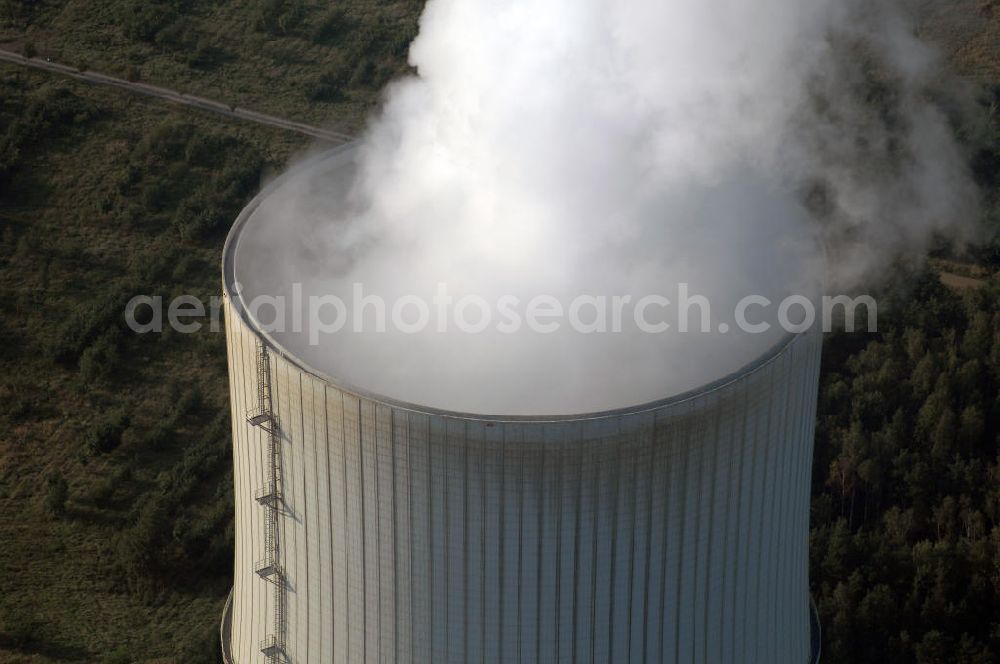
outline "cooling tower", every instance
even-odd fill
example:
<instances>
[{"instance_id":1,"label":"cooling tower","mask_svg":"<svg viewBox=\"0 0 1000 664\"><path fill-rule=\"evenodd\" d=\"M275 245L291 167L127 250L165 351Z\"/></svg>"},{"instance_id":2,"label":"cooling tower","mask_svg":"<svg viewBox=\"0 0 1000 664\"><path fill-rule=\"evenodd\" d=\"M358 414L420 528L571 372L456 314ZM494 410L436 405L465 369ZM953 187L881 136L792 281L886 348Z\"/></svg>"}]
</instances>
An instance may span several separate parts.
<instances>
[{"instance_id":1,"label":"cooling tower","mask_svg":"<svg viewBox=\"0 0 1000 664\"><path fill-rule=\"evenodd\" d=\"M287 351L249 315L238 286L236 258L241 237L260 203L283 183L279 180L247 207L229 234L223 264L234 452L236 539L234 587L223 622L224 655L229 662L360 663L593 663L662 662L803 664L812 658L807 560L810 477L821 340L817 331L788 335L741 369L692 391L628 408L587 414L538 417L460 413L418 406L337 382ZM469 390L490 390L489 385L468 385Z\"/></svg>"}]
</instances>

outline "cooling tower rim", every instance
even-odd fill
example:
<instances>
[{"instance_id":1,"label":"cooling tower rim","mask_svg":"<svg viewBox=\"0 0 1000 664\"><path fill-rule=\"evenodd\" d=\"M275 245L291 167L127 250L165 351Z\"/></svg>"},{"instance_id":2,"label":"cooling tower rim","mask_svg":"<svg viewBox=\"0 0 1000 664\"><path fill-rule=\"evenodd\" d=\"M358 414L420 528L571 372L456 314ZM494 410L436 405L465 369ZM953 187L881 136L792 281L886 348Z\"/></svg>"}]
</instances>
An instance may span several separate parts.
<instances>
[{"instance_id":1,"label":"cooling tower rim","mask_svg":"<svg viewBox=\"0 0 1000 664\"><path fill-rule=\"evenodd\" d=\"M282 345L269 333L264 331L243 305L242 296L236 287L235 260L243 227L266 198L297 175L358 146L357 140L331 148L300 163L266 185L243 209L231 227L223 247L222 264L224 294L241 320L261 342L303 373L353 396L400 410L423 415L445 417L450 419L493 423L519 423L530 424L563 423L612 419L627 416L636 416L674 406L710 395L750 376L779 358L797 341L811 334L809 330L799 333L788 333L754 360L727 375L697 388L656 400L635 405L593 412L553 415L501 415L453 411L400 400L362 388L312 367Z\"/></svg>"}]
</instances>

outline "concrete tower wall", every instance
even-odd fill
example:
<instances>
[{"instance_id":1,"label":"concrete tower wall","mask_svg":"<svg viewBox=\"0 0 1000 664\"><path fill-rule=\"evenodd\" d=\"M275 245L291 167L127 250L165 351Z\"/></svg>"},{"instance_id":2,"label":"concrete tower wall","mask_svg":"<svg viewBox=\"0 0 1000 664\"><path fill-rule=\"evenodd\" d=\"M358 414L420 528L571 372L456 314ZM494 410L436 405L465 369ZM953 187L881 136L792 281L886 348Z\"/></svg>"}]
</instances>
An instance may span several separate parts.
<instances>
[{"instance_id":1,"label":"concrete tower wall","mask_svg":"<svg viewBox=\"0 0 1000 664\"><path fill-rule=\"evenodd\" d=\"M699 392L636 411L548 421L476 418L430 412L349 392L272 349L266 350L282 497L276 504L275 573L262 577L254 571L267 556L268 506L255 499L270 475L268 432L246 420L258 412L259 334L246 323L239 305L227 297L226 310L235 463L236 559L229 634L232 659L240 664L267 661L262 647L281 661L300 663L585 663L663 662L804 664L810 653L807 545L810 474L821 336L814 332L792 337L746 371Z\"/></svg>"}]
</instances>

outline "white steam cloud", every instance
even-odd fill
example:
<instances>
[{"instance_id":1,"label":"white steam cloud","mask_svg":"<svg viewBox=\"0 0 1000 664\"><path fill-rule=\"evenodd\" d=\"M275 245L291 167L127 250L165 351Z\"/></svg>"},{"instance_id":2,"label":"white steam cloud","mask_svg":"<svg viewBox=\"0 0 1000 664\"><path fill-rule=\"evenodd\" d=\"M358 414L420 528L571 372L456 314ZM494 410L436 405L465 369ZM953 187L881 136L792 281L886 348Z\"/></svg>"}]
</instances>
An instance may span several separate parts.
<instances>
[{"instance_id":1,"label":"white steam cloud","mask_svg":"<svg viewBox=\"0 0 1000 664\"><path fill-rule=\"evenodd\" d=\"M923 251L935 232L957 232L968 217L973 190L946 120L922 94L935 66L933 51L915 39L907 22L886 4L837 0L667 0L429 0L409 56L417 74L393 83L347 169L314 168L295 177L268 198L244 232L236 271L246 294L288 294L293 282L304 282L306 294L333 293L348 301L354 282L388 300L411 293L429 300L443 281L456 299L471 293L491 302L508 293L524 302L545 293L567 301L578 295L676 295L679 282L711 301L713 320L727 320L741 296L760 293L776 302L789 293L814 294L818 280L837 287L855 286L900 252ZM713 325L712 333L650 335L631 328L619 334L455 333L339 333L317 347L308 344L308 331L274 334L278 341L312 366L359 387L423 405L481 413L550 414L585 412L652 401L710 382L753 360L781 338L780 330L765 335L723 334ZM832 252L826 275L821 244ZM661 316L676 324L677 310Z\"/></svg>"}]
</instances>

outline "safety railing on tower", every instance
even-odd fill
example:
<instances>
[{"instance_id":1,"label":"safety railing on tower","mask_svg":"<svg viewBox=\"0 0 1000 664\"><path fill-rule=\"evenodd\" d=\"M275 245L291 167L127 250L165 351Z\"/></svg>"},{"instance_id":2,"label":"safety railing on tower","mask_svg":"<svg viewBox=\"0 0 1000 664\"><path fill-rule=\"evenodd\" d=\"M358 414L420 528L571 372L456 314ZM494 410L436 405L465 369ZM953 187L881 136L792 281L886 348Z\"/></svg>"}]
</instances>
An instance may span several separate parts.
<instances>
[{"instance_id":1,"label":"safety railing on tower","mask_svg":"<svg viewBox=\"0 0 1000 664\"><path fill-rule=\"evenodd\" d=\"M265 448L264 485L255 493L255 499L264 509L264 557L255 562L254 571L261 578L273 584L273 632L260 643L260 651L266 658L269 664L276 664L284 659L286 623L286 585L280 564L280 540L281 478L282 473L279 428L273 405L273 392L269 350L263 342L258 342L257 353L257 410L247 415L247 423L258 428L264 433Z\"/></svg>"}]
</instances>

